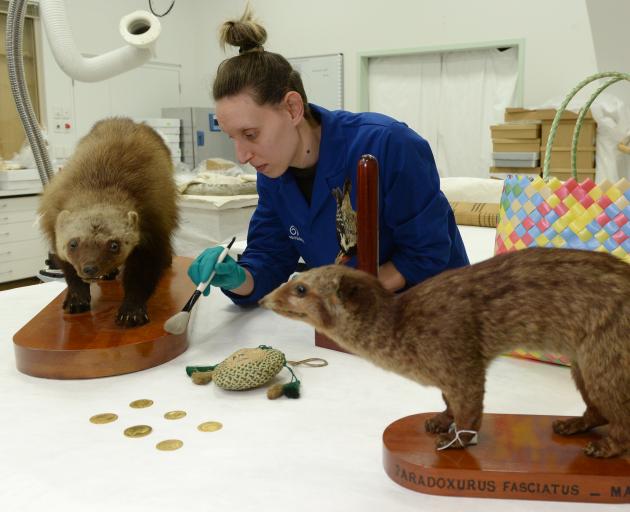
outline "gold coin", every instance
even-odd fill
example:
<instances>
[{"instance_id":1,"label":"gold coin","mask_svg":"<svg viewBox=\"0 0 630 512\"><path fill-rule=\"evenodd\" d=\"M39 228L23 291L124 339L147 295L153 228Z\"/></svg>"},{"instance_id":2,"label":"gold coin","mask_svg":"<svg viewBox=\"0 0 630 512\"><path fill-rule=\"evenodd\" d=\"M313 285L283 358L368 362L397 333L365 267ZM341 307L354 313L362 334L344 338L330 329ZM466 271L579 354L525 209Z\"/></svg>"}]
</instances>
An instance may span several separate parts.
<instances>
[{"instance_id":1,"label":"gold coin","mask_svg":"<svg viewBox=\"0 0 630 512\"><path fill-rule=\"evenodd\" d=\"M213 421L208 421L210 422L205 422L201 424L197 427L199 431L206 432L213 432L217 431L221 429L223 425L219 422Z\"/></svg>"},{"instance_id":2,"label":"gold coin","mask_svg":"<svg viewBox=\"0 0 630 512\"><path fill-rule=\"evenodd\" d=\"M174 439L165 440L160 442L156 444L156 449L163 451L173 451L178 449L182 447L184 443L180 440Z\"/></svg>"},{"instance_id":3,"label":"gold coin","mask_svg":"<svg viewBox=\"0 0 630 512\"><path fill-rule=\"evenodd\" d=\"M180 419L186 416L187 412L179 410L174 410L176 411L170 411L164 414L164 418L168 419L169 420L175 420Z\"/></svg>"},{"instance_id":4,"label":"gold coin","mask_svg":"<svg viewBox=\"0 0 630 512\"><path fill-rule=\"evenodd\" d=\"M101 413L103 414L99 414L92 416L89 420L89 421L95 424L104 424L116 421L118 418L117 414L111 413Z\"/></svg>"},{"instance_id":5,"label":"gold coin","mask_svg":"<svg viewBox=\"0 0 630 512\"><path fill-rule=\"evenodd\" d=\"M148 399L140 399L138 400L133 401L128 405L132 408L145 408L149 407L153 405L153 401Z\"/></svg>"},{"instance_id":6,"label":"gold coin","mask_svg":"<svg viewBox=\"0 0 630 512\"><path fill-rule=\"evenodd\" d=\"M124 435L128 437L135 438L144 437L152 432L152 427L145 425L136 425L128 428L124 430Z\"/></svg>"}]
</instances>

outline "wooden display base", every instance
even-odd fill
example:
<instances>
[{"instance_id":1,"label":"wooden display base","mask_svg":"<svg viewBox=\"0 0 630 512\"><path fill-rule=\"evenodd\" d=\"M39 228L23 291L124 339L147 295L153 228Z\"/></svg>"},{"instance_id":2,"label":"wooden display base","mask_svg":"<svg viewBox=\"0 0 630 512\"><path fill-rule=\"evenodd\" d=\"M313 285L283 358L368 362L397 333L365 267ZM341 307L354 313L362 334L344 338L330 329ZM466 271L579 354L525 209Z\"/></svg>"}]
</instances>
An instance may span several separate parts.
<instances>
[{"instance_id":1,"label":"wooden display base","mask_svg":"<svg viewBox=\"0 0 630 512\"><path fill-rule=\"evenodd\" d=\"M448 496L581 502L630 503L630 458L595 459L586 456L582 450L588 441L599 439L606 426L584 434L566 437L554 434L551 428L552 421L561 417L524 415L484 414L478 445L460 449L435 450L436 435L425 433L424 422L436 413L426 413L406 417L396 421L387 427L383 435L385 471L392 480L408 489L429 494Z\"/></svg>"},{"instance_id":2,"label":"wooden display base","mask_svg":"<svg viewBox=\"0 0 630 512\"><path fill-rule=\"evenodd\" d=\"M102 281L91 285L92 311L76 314L66 314L62 308L66 289L13 336L17 370L32 376L57 379L78 379L110 376L134 372L156 366L177 357L188 348L187 334L175 335L168 334L163 328L164 322L173 315L180 311L195 289L186 272L192 260L188 258L175 257L171 268L165 272L147 306L150 322L140 327L122 328L115 324L115 315L121 303L123 292L120 280Z\"/></svg>"}]
</instances>

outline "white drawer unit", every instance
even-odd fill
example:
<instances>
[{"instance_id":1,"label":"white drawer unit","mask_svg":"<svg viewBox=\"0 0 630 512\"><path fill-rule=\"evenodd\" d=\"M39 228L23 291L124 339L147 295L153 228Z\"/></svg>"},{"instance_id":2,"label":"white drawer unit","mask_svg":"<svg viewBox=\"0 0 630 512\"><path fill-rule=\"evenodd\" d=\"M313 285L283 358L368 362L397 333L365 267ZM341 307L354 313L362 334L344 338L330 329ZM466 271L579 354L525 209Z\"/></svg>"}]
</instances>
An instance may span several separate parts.
<instances>
[{"instance_id":1,"label":"white drawer unit","mask_svg":"<svg viewBox=\"0 0 630 512\"><path fill-rule=\"evenodd\" d=\"M0 282L6 282L36 276L40 269L44 268L48 250L45 240L39 228L35 223L39 198L35 195L29 196L7 197L0 197Z\"/></svg>"},{"instance_id":2,"label":"white drawer unit","mask_svg":"<svg viewBox=\"0 0 630 512\"><path fill-rule=\"evenodd\" d=\"M33 257L47 257L47 246L42 238L10 243L4 243L0 244L0 264L12 262L18 260L27 259ZM42 259L39 264L38 271L43 268L44 260Z\"/></svg>"},{"instance_id":3,"label":"white drawer unit","mask_svg":"<svg viewBox=\"0 0 630 512\"><path fill-rule=\"evenodd\" d=\"M32 212L34 220L39 203L39 197L35 195L30 196L16 197L0 197L0 214L7 212L28 211Z\"/></svg>"},{"instance_id":4,"label":"white drawer unit","mask_svg":"<svg viewBox=\"0 0 630 512\"><path fill-rule=\"evenodd\" d=\"M0 222L0 244L29 240L40 238L40 233L38 228L34 224L34 219L24 222Z\"/></svg>"},{"instance_id":5,"label":"white drawer unit","mask_svg":"<svg viewBox=\"0 0 630 512\"><path fill-rule=\"evenodd\" d=\"M44 262L45 256L42 255L34 258L32 257L8 262L0 263L0 282L7 282L36 276L40 269L46 268Z\"/></svg>"}]
</instances>

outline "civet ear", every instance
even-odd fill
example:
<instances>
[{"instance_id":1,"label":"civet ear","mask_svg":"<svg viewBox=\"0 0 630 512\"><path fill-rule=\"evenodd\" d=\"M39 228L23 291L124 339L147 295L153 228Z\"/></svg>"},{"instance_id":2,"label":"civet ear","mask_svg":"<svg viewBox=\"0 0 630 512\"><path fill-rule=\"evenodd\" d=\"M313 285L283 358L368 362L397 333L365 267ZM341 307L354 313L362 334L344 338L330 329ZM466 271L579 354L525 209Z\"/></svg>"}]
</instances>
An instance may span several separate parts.
<instances>
[{"instance_id":1,"label":"civet ear","mask_svg":"<svg viewBox=\"0 0 630 512\"><path fill-rule=\"evenodd\" d=\"M361 281L353 276L343 275L339 277L337 284L337 295L342 302L353 302L360 298L362 287Z\"/></svg>"}]
</instances>

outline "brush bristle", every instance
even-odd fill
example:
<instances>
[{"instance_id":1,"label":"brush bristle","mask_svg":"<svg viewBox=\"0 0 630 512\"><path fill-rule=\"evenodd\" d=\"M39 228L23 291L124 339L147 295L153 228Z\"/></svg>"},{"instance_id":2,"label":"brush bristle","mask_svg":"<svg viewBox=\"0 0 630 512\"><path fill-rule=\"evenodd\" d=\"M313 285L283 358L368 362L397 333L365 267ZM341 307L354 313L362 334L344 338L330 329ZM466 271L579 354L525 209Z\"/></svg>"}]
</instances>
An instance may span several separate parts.
<instances>
[{"instance_id":1,"label":"brush bristle","mask_svg":"<svg viewBox=\"0 0 630 512\"><path fill-rule=\"evenodd\" d=\"M190 316L190 312L185 311L181 311L171 317L165 322L164 326L164 330L171 334L179 335L185 332L187 327Z\"/></svg>"}]
</instances>

